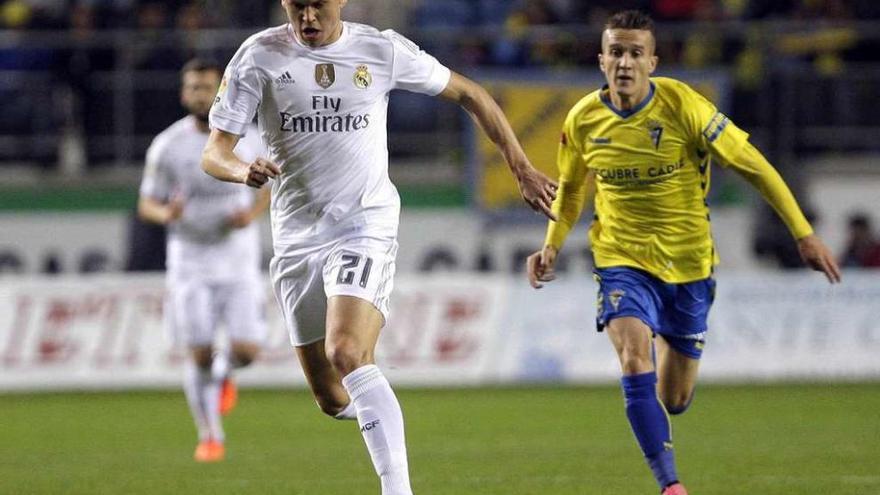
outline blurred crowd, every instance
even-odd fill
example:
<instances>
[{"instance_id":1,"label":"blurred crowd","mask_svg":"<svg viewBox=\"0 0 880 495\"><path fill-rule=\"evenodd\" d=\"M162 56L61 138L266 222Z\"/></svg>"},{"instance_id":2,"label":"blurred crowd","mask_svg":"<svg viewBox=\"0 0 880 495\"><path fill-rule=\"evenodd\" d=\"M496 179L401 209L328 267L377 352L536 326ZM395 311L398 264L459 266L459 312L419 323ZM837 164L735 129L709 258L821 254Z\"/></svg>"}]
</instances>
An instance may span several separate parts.
<instances>
[{"instance_id":1,"label":"blurred crowd","mask_svg":"<svg viewBox=\"0 0 880 495\"><path fill-rule=\"evenodd\" d=\"M771 21L776 20L803 21L811 23L810 32L816 33L818 22L838 23L846 20L880 18L880 3L870 0L782 0L770 2L762 0L603 0L591 1L559 0L526 0L516 1L494 0L448 0L441 2L423 2L412 9L412 24L425 28L494 26L500 31L486 44L481 39L463 41L470 45L471 63L478 64L525 66L578 66L594 64L598 46L598 38L578 36L585 31L535 29L546 26L581 26L598 32L611 12L628 8L635 8L649 11L658 22L718 23L724 21ZM770 33L744 33L741 26L733 33L710 29L701 29L686 36L665 37L663 32L658 33L658 54L665 63L695 67L735 62L742 56L755 56L748 51L761 40L749 38ZM845 51L856 46L853 39L831 40L831 45L814 46L815 51ZM810 46L824 40L802 39L794 49L798 55L812 55Z\"/></svg>"},{"instance_id":2,"label":"blurred crowd","mask_svg":"<svg viewBox=\"0 0 880 495\"><path fill-rule=\"evenodd\" d=\"M808 20L827 19L867 19L880 17L880 6L873 0L593 0L350 0L346 10L347 17L384 27L399 27L404 24L418 27L503 25L513 30L528 25L573 24L583 23L601 25L610 12L625 9L640 9L650 12L657 21L687 21L750 20L775 18ZM227 0L4 0L0 4L0 23L6 29L56 29L74 26L85 9L94 19L94 28L101 29L152 27L189 27L193 21L207 27L261 27L275 22L280 10L277 1L247 2Z\"/></svg>"},{"instance_id":3,"label":"blurred crowd","mask_svg":"<svg viewBox=\"0 0 880 495\"><path fill-rule=\"evenodd\" d=\"M781 51L794 55L819 57L833 71L834 57L842 52L844 58L860 57L853 52L859 43L850 33L824 31L822 22L838 28L844 21L880 19L880 2L872 0L619 0L350 0L345 12L348 19L372 24L378 27L420 32L425 44L438 44L430 37L439 37L442 45L452 48L463 62L484 65L593 65L596 40L577 36L580 31L535 29L550 26L576 26L599 29L611 11L634 7L648 11L660 22L688 22L716 23L723 21L790 20L809 22L809 32L783 33ZM257 28L282 23L284 19L278 1L246 2L223 0L0 0L0 28L31 31L67 29L81 36L90 31L112 29L134 29L145 32L173 29L188 33L208 28ZM659 54L667 61L693 67L757 56L748 52L749 44L771 33L757 32L738 32L734 37L717 30L702 30L666 43L660 35ZM447 40L440 30L466 28L453 33L455 40ZM174 58L187 58L185 53Z\"/></svg>"},{"instance_id":4,"label":"blurred crowd","mask_svg":"<svg viewBox=\"0 0 880 495\"><path fill-rule=\"evenodd\" d=\"M18 160L55 166L70 135L73 143L86 143L82 161L90 165L112 161L131 149L138 159L147 145L146 139L182 113L176 101L176 70L193 55L227 61L241 40L206 35L208 29L239 29L241 34L286 22L278 0L247 2L228 0L0 0L0 97L7 103L0 117L0 137L30 136L30 141L20 140L0 148L0 163ZM466 72L469 67L528 68L595 68L601 27L610 12L626 8L643 8L664 24L658 35L658 52L664 68L679 67L695 69L725 66L735 85L729 114L744 127L768 126L755 97L767 83L767 71L785 64L804 64L817 74L834 77L851 63L880 62L880 35L866 35L853 20L880 19L880 2L871 0L420 0L350 0L344 14L347 19L402 31L450 66ZM805 104L795 118L816 125L876 125L870 120L880 113L880 103L875 104L873 81L851 83L845 92L823 84L807 84L797 99ZM825 111L824 100L832 92L840 101L836 115ZM777 20L788 21L782 30L767 24ZM30 42L17 42L20 33L31 34ZM140 137L133 143L118 139L120 135ZM52 111L34 112L49 103Z\"/></svg>"}]
</instances>

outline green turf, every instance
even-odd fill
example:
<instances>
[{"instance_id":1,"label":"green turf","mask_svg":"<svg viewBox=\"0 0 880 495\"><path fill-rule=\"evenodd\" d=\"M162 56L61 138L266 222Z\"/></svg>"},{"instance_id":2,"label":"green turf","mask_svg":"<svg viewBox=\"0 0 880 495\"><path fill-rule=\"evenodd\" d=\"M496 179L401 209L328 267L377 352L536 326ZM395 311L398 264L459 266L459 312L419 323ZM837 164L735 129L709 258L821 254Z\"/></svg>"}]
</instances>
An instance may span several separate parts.
<instances>
[{"instance_id":1,"label":"green turf","mask_svg":"<svg viewBox=\"0 0 880 495\"><path fill-rule=\"evenodd\" d=\"M181 393L0 395L0 494L193 494L378 495L378 485L355 424L322 418L308 395L301 391L243 391L240 406L227 420L228 460L220 465L196 465L191 459L195 434ZM416 495L518 494L624 495L657 493L624 418L621 398L616 387L588 388L486 389L399 392L407 419L409 452ZM674 420L679 470L692 495L793 494L880 495L880 384L701 387L692 410Z\"/></svg>"}]
</instances>

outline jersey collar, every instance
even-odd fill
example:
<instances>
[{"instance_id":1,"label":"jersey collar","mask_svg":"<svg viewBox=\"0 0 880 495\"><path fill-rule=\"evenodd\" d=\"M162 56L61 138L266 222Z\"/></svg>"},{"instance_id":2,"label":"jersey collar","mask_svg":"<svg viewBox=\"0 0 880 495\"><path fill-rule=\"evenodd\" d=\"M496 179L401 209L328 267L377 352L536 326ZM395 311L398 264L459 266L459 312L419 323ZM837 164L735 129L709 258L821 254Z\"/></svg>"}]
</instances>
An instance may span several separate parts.
<instances>
[{"instance_id":1,"label":"jersey collar","mask_svg":"<svg viewBox=\"0 0 880 495\"><path fill-rule=\"evenodd\" d=\"M652 101L655 91L655 85L653 81L650 81L650 86L649 93L645 99L637 105L631 109L625 110L616 108L605 92L609 87L606 83L600 91L600 99L607 107L620 117L625 119L637 113L648 105Z\"/></svg>"},{"instance_id":2,"label":"jersey collar","mask_svg":"<svg viewBox=\"0 0 880 495\"><path fill-rule=\"evenodd\" d=\"M292 24L288 22L287 27L287 32L289 36L297 46L311 50L320 50L331 49L335 47L343 45L348 40L350 29L347 22L342 21L342 32L339 39L330 44L318 47L311 47L303 43L296 34L296 33Z\"/></svg>"}]
</instances>

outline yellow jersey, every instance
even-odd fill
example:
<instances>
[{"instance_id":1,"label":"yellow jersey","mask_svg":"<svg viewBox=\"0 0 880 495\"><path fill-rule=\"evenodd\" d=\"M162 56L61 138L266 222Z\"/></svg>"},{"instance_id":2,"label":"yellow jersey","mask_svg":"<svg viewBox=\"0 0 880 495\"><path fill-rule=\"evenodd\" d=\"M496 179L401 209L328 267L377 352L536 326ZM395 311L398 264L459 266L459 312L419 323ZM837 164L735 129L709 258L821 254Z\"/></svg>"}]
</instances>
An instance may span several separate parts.
<instances>
[{"instance_id":1,"label":"yellow jersey","mask_svg":"<svg viewBox=\"0 0 880 495\"><path fill-rule=\"evenodd\" d=\"M625 111L614 107L605 88L589 94L574 106L565 120L558 156L561 187L555 205L560 225L551 221L546 244L560 248L568 231L577 220L584 202L583 186L588 176L595 177L594 219L589 232L596 267L627 266L642 269L668 283L681 283L708 278L718 260L711 235L709 209L706 199L710 185L710 166L712 161L732 167L756 185L781 215L797 238L813 232L779 175L748 142L748 134L736 126L710 102L684 83L673 79L657 77L651 79L649 95L636 107Z\"/></svg>"}]
</instances>

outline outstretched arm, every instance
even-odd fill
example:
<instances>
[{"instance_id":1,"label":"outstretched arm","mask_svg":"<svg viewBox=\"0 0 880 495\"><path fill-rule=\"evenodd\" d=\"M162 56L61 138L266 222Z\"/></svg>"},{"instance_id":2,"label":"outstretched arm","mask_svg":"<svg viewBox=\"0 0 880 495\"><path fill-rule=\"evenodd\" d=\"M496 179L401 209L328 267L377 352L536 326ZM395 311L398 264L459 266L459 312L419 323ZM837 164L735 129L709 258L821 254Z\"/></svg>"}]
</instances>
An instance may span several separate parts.
<instances>
[{"instance_id":1,"label":"outstretched arm","mask_svg":"<svg viewBox=\"0 0 880 495\"><path fill-rule=\"evenodd\" d=\"M584 177L579 176L571 179L561 179L557 197L551 207L558 220L549 222L545 239L545 245L560 250L573 226L578 222L585 204L592 201L595 194L595 174L589 171Z\"/></svg>"},{"instance_id":2,"label":"outstretched arm","mask_svg":"<svg viewBox=\"0 0 880 495\"><path fill-rule=\"evenodd\" d=\"M556 219L551 209L551 205L556 196L557 184L531 165L501 108L483 87L461 75L453 72L448 84L440 96L461 106L468 112L503 155L516 179L523 198L533 209L542 213L552 220Z\"/></svg>"},{"instance_id":3,"label":"outstretched arm","mask_svg":"<svg viewBox=\"0 0 880 495\"><path fill-rule=\"evenodd\" d=\"M837 262L830 251L815 233L799 207L793 195L779 174L757 149L749 143L746 143L735 158L729 162L729 166L751 183L774 209L786 225L796 240L800 254L805 263L813 269L824 273L831 283L841 282L841 274Z\"/></svg>"},{"instance_id":4,"label":"outstretched arm","mask_svg":"<svg viewBox=\"0 0 880 495\"><path fill-rule=\"evenodd\" d=\"M256 188L260 188L271 178L275 178L281 173L277 165L263 158L258 158L249 164L239 159L234 153L234 149L239 140L239 136L213 128L202 154L201 168L208 174L222 181L241 183Z\"/></svg>"},{"instance_id":5,"label":"outstretched arm","mask_svg":"<svg viewBox=\"0 0 880 495\"><path fill-rule=\"evenodd\" d=\"M555 280L555 263L557 255L573 226L578 222L584 206L588 201L592 201L595 191L595 174L587 173L586 177L573 180L561 179L557 197L552 206L552 210L557 220L548 222L547 232L542 250L534 253L527 258L527 276L532 287L538 289L543 288L543 283Z\"/></svg>"}]
</instances>

